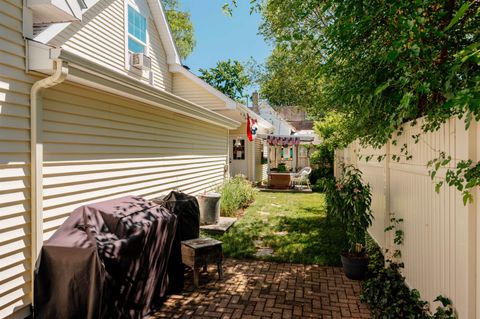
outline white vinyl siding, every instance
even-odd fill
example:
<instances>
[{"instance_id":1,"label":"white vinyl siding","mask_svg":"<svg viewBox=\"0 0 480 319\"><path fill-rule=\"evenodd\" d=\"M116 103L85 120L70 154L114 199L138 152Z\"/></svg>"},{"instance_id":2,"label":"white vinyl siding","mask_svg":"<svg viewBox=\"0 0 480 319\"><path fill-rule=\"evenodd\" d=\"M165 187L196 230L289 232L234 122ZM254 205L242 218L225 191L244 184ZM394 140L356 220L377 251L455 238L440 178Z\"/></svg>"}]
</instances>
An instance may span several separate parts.
<instances>
[{"instance_id":1,"label":"white vinyl siding","mask_svg":"<svg viewBox=\"0 0 480 319\"><path fill-rule=\"evenodd\" d=\"M242 125L237 129L228 131L231 138L241 137L245 139L246 159L247 163L246 170L240 173L246 176L250 181L259 182L268 178L267 172L268 168L268 164L261 164L261 156L263 148L262 142L260 138L256 138L250 142L247 137L246 130L246 123L242 123ZM264 134L267 132L263 129L259 128L258 134Z\"/></svg>"},{"instance_id":2,"label":"white vinyl siding","mask_svg":"<svg viewBox=\"0 0 480 319\"><path fill-rule=\"evenodd\" d=\"M30 301L30 221L30 146L29 93L33 79L27 76L24 71L25 65L25 49L22 34L22 0L5 0L0 2L0 318L10 317L14 312L18 316L26 316L29 311L28 305Z\"/></svg>"},{"instance_id":3,"label":"white vinyl siding","mask_svg":"<svg viewBox=\"0 0 480 319\"><path fill-rule=\"evenodd\" d=\"M223 181L227 154L227 129L121 98L106 93L64 84L45 91L44 126L45 153L44 182L44 239L49 237L73 209L85 203L128 194L134 194L152 198L175 188L194 194L213 188ZM31 266L30 121L30 91L32 83L40 78L30 76L25 73L25 42L22 35L22 0L2 0L0 4L0 318L24 318L29 314L32 294L31 287ZM121 72L125 73L125 51L124 0L99 1L85 13L83 22L74 22L51 42L55 45ZM166 55L152 19L148 16L148 28L155 87L171 91L172 81L166 61Z\"/></svg>"},{"instance_id":4,"label":"white vinyl siding","mask_svg":"<svg viewBox=\"0 0 480 319\"><path fill-rule=\"evenodd\" d=\"M125 99L72 85L63 84L46 91L44 103L44 137L45 141L44 188L44 239L48 238L65 219L73 209L85 203L132 194L151 198L175 189L194 194L214 188L224 180L224 168L227 162L227 142L228 130L223 128Z\"/></svg>"},{"instance_id":5,"label":"white vinyl siding","mask_svg":"<svg viewBox=\"0 0 480 319\"><path fill-rule=\"evenodd\" d=\"M126 11L128 7L123 0L115 0L111 1L99 1L85 12L82 21L73 22L64 30L50 41L50 45L59 46L68 51L79 55L122 73L130 75L147 83L151 82L149 77L142 77L135 73L128 71L126 67L127 51L126 33L128 21L125 21L127 17ZM172 76L168 69L166 54L153 20L150 14L147 18L148 31L147 40L150 47L147 52L152 61L153 85L158 88L172 92ZM148 7L144 0L135 0L142 12L149 12Z\"/></svg>"},{"instance_id":6,"label":"white vinyl siding","mask_svg":"<svg viewBox=\"0 0 480 319\"><path fill-rule=\"evenodd\" d=\"M186 77L180 74L173 74L173 93L178 96L210 109L218 109L225 108L226 103L222 100L206 90L206 89L202 87Z\"/></svg>"},{"instance_id":7,"label":"white vinyl siding","mask_svg":"<svg viewBox=\"0 0 480 319\"><path fill-rule=\"evenodd\" d=\"M264 147L262 141L258 138L254 140L255 146L255 181L258 182L262 182L262 180L267 180L268 178L267 172L268 170L268 165L266 164L262 164L262 155Z\"/></svg>"}]
</instances>

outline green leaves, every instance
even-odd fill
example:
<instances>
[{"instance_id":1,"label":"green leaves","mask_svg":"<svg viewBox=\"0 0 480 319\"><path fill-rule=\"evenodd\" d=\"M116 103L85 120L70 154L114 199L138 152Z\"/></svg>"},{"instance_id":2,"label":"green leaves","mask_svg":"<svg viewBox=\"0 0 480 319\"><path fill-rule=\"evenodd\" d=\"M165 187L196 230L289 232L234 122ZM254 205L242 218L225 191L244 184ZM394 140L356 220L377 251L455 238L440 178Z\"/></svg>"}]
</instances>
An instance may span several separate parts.
<instances>
[{"instance_id":1,"label":"green leaves","mask_svg":"<svg viewBox=\"0 0 480 319\"><path fill-rule=\"evenodd\" d=\"M479 1L454 2L451 8L446 1L363 1L265 0L262 7L263 21L261 32L275 47L266 64L265 73L260 82L261 93L275 105L296 105L306 109L314 116L320 118L332 112L342 114L346 120L342 123L342 136L346 142L360 138L362 142L375 146L384 145L405 122L421 117L426 118L425 130L435 130L450 117L472 112L472 118L480 120L480 52L475 45L480 37Z\"/></svg>"},{"instance_id":2,"label":"green leaves","mask_svg":"<svg viewBox=\"0 0 480 319\"><path fill-rule=\"evenodd\" d=\"M190 13L180 10L180 6L177 0L162 0L166 10L166 14L173 37L180 56L183 59L187 58L192 52L196 45L193 25L191 21Z\"/></svg>"},{"instance_id":3,"label":"green leaves","mask_svg":"<svg viewBox=\"0 0 480 319\"><path fill-rule=\"evenodd\" d=\"M469 8L471 4L470 2L466 2L462 4L462 5L456 13L452 20L450 22L444 30L445 31L447 31L455 25L465 14Z\"/></svg>"},{"instance_id":4,"label":"green leaves","mask_svg":"<svg viewBox=\"0 0 480 319\"><path fill-rule=\"evenodd\" d=\"M436 193L440 193L440 190L443 184L443 181L441 181L435 184L435 191ZM433 177L432 178L433 180Z\"/></svg>"},{"instance_id":5,"label":"green leaves","mask_svg":"<svg viewBox=\"0 0 480 319\"><path fill-rule=\"evenodd\" d=\"M208 69L200 69L201 76L199 77L226 95L235 100L242 102L242 99L246 98L245 90L251 83L251 79L247 74L244 65L238 61L229 59L225 61L219 61L215 67Z\"/></svg>"},{"instance_id":6,"label":"green leaves","mask_svg":"<svg viewBox=\"0 0 480 319\"><path fill-rule=\"evenodd\" d=\"M356 139L372 146L381 146L390 141L395 146L395 133L407 122L423 118L422 132L414 135L415 144L419 142L423 133L438 130L450 117L464 118L466 129L474 121L480 121L480 2L472 0L466 1L445 1L441 0L417 1L402 0L398 1L288 0L264 0L262 4L263 23L260 32L275 45L260 81L261 93L275 105L296 105L304 108L321 123L332 114L341 114L342 119L335 132L329 135L336 145L345 145ZM471 163L464 168L461 160L455 169L447 156L429 165L429 175L435 182L435 190L439 193L442 186L449 185L461 192L465 203L471 202L471 189L480 183L470 172L476 164ZM413 158L406 150L403 154L392 155L392 160L399 162ZM445 173L445 180L439 170Z\"/></svg>"},{"instance_id":7,"label":"green leaves","mask_svg":"<svg viewBox=\"0 0 480 319\"><path fill-rule=\"evenodd\" d=\"M220 203L222 216L233 216L236 211L247 206L254 200L257 192L252 186L251 183L246 180L244 176L239 175L226 181L222 186L217 189L221 196L221 201Z\"/></svg>"},{"instance_id":8,"label":"green leaves","mask_svg":"<svg viewBox=\"0 0 480 319\"><path fill-rule=\"evenodd\" d=\"M434 312L430 311L428 302L421 299L420 291L413 289L410 290L406 284L405 278L400 271L404 266L402 262L394 262L385 258L382 254L380 248L374 243L372 239L367 238L367 252L370 258L369 271L367 279L363 282L360 297L361 301L368 304L374 318L401 318L424 319L456 319L455 310L450 299L441 295L434 300L441 303ZM401 258L401 252L397 250L392 254L397 258Z\"/></svg>"},{"instance_id":9,"label":"green leaves","mask_svg":"<svg viewBox=\"0 0 480 319\"><path fill-rule=\"evenodd\" d=\"M324 145L332 151L338 148L343 148L347 146L347 145L354 140L350 140L348 135L345 135L345 128L347 120L345 118L341 113L331 112L327 114L320 120L315 122L314 126L314 130L317 135L322 139L322 145Z\"/></svg>"},{"instance_id":10,"label":"green leaves","mask_svg":"<svg viewBox=\"0 0 480 319\"><path fill-rule=\"evenodd\" d=\"M385 82L385 83L379 86L375 89L374 95L378 95L380 94L391 85L390 84L389 82Z\"/></svg>"},{"instance_id":11,"label":"green leaves","mask_svg":"<svg viewBox=\"0 0 480 319\"><path fill-rule=\"evenodd\" d=\"M446 168L445 173L445 180L438 181L435 185L435 190L438 194L441 188L445 183L450 186L452 186L462 193L463 204L466 205L473 202L473 197L472 192L475 187L480 186L480 161L474 164L472 160L462 160L457 162L455 167L448 168L446 167L452 162L452 157L447 155L443 152L441 152L438 158L429 161L426 166L430 168L429 175L432 180L437 176L437 172L442 168Z\"/></svg>"},{"instance_id":12,"label":"green leaves","mask_svg":"<svg viewBox=\"0 0 480 319\"><path fill-rule=\"evenodd\" d=\"M345 166L343 176L337 180L327 181L325 184L325 191L328 210L332 215L339 218L346 228L347 237L349 242L349 252L356 253L357 244L364 245L365 236L367 228L372 225L373 217L371 209L371 189L369 185L362 182L361 175L361 171L351 166Z\"/></svg>"}]
</instances>

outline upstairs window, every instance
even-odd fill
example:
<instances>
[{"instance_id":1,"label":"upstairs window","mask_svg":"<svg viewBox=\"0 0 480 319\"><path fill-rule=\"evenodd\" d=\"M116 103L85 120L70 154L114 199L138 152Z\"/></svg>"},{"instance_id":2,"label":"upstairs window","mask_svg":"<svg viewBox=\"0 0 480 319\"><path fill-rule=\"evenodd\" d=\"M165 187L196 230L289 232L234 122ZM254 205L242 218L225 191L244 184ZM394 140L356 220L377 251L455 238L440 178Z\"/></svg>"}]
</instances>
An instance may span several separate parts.
<instances>
[{"instance_id":1,"label":"upstairs window","mask_svg":"<svg viewBox=\"0 0 480 319\"><path fill-rule=\"evenodd\" d=\"M128 5L128 50L133 53L145 53L146 44L147 40L147 22L145 17L132 7Z\"/></svg>"}]
</instances>

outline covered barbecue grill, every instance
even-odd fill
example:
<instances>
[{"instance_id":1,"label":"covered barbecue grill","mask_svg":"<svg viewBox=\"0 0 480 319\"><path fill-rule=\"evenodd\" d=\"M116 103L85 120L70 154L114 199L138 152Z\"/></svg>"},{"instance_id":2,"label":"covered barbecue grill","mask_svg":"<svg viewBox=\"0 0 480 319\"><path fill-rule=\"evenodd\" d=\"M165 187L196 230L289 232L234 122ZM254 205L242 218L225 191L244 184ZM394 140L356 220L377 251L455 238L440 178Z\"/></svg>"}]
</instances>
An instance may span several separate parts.
<instances>
[{"instance_id":1,"label":"covered barbecue grill","mask_svg":"<svg viewBox=\"0 0 480 319\"><path fill-rule=\"evenodd\" d=\"M173 214L177 216L177 226L175 236L172 246L168 267L168 293L178 293L184 288L184 270L181 253L181 241L197 238L199 237L200 225L199 206L196 198L181 192L173 191L166 196L153 199L153 201L165 207Z\"/></svg>"},{"instance_id":2,"label":"covered barbecue grill","mask_svg":"<svg viewBox=\"0 0 480 319\"><path fill-rule=\"evenodd\" d=\"M148 315L161 301L168 289L167 271L169 264L172 246L175 247L178 217L161 204L138 197L128 196L121 198L83 206L73 211L69 217L43 246L35 270L34 310L35 318L142 318Z\"/></svg>"}]
</instances>

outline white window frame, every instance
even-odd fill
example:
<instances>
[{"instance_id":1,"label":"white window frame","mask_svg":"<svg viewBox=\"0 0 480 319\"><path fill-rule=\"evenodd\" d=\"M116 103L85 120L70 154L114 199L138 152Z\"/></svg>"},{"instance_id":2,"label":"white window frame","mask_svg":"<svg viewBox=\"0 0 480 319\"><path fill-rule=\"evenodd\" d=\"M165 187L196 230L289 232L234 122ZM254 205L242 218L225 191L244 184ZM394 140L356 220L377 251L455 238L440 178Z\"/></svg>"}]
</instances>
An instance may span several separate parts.
<instances>
[{"instance_id":1,"label":"white window frame","mask_svg":"<svg viewBox=\"0 0 480 319\"><path fill-rule=\"evenodd\" d=\"M124 50L125 62L125 69L137 75L140 75L144 78L148 80L150 79L150 70L141 70L132 66L130 63L130 52L128 48L128 41L130 37L135 41L145 46L144 54L147 56L150 56L150 49L149 26L149 17L148 12L143 12L137 4L132 0L126 0L124 7L124 31L125 35L124 40L125 52ZM144 43L139 39L134 36L129 34L128 27L128 9L129 5L131 7L144 17L145 17L146 21L146 42Z\"/></svg>"}]
</instances>

